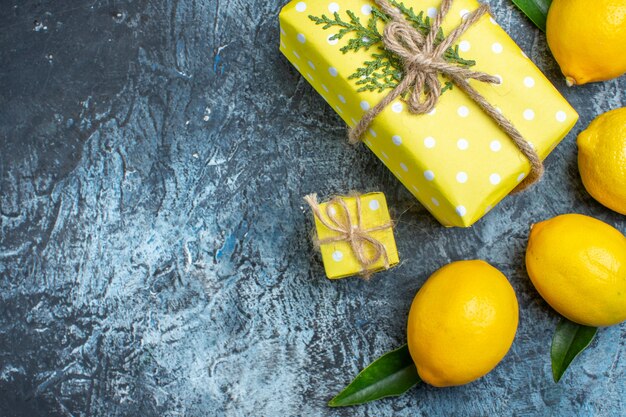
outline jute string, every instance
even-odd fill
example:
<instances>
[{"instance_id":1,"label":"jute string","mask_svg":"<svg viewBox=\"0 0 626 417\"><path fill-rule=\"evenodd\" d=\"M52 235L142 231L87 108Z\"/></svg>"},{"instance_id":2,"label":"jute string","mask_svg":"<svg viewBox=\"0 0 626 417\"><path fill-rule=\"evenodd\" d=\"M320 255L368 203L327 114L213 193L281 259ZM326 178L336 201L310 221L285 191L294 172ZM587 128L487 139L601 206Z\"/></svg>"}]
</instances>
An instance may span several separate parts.
<instances>
[{"instance_id":1,"label":"jute string","mask_svg":"<svg viewBox=\"0 0 626 417\"><path fill-rule=\"evenodd\" d=\"M369 278L373 272L372 267L382 258L384 268L389 269L389 258L384 244L371 236L372 232L388 229L394 227L391 222L371 228L362 228L362 213L360 196L355 195L356 207L356 218L352 216L344 199L337 196L327 203L324 217L318 203L316 194L311 194L303 197L311 208L316 218L327 228L337 233L337 236L321 239L315 238L315 246L338 242L348 242L357 260L362 268L361 273L364 278ZM368 246L372 251L367 251Z\"/></svg>"},{"instance_id":2,"label":"jute string","mask_svg":"<svg viewBox=\"0 0 626 417\"><path fill-rule=\"evenodd\" d=\"M527 141L509 120L505 117L468 83L470 79L497 85L501 82L497 77L481 72L472 70L444 60L444 54L457 40L463 33L489 11L489 7L483 4L479 8L464 16L462 23L440 42L436 42L437 33L454 0L443 0L436 16L431 21L431 28L428 34L424 35L407 21L399 10L394 7L386 0L374 0L381 10L391 18L383 32L383 44L386 49L400 58L403 68L403 77L399 84L377 104L365 113L363 117L349 132L350 143L358 143L375 118L390 104L399 97L408 92L407 105L409 111L414 114L424 114L434 110L441 93L441 86L438 75L442 74L468 95L487 115L491 117L512 140L524 156L529 160L531 167L530 174L516 187L515 192L524 190L539 180L544 172L543 163L531 143Z\"/></svg>"}]
</instances>

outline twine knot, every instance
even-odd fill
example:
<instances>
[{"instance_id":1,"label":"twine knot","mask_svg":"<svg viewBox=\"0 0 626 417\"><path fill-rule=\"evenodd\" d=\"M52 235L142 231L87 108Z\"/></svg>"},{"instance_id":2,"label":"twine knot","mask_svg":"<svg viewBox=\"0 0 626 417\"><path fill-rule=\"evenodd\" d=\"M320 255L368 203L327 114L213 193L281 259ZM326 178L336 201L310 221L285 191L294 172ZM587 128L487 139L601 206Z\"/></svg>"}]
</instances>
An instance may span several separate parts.
<instances>
[{"instance_id":1,"label":"twine knot","mask_svg":"<svg viewBox=\"0 0 626 417\"><path fill-rule=\"evenodd\" d=\"M310 194L303 198L311 208L316 218L327 228L337 233L337 236L321 239L315 238L315 246L338 242L347 242L362 268L361 273L364 278L369 278L373 272L372 267L382 259L384 269L389 269L389 259L385 245L370 235L373 232L388 229L394 227L391 222L371 228L362 228L362 217L361 200L359 195L354 196L356 204L356 217L352 215L343 197L336 196L327 203L324 217L318 203L316 194Z\"/></svg>"},{"instance_id":2,"label":"twine knot","mask_svg":"<svg viewBox=\"0 0 626 417\"><path fill-rule=\"evenodd\" d=\"M463 91L508 134L514 143L529 161L531 166L531 173L516 187L515 192L522 191L539 180L544 172L543 163L532 145L521 134L509 120L505 117L469 84L470 79L492 84L500 84L499 78L483 72L470 70L466 67L449 62L445 58L445 53L458 39L463 33L489 11L489 7L483 4L472 12L464 16L461 24L446 37L438 39L442 22L449 11L453 0L443 0L436 15L432 20L429 32L425 35L411 25L397 8L393 7L387 0L375 0L376 3L391 19L386 25L382 35L384 48L399 58L403 68L403 78L392 91L366 113L360 121L350 130L349 137L351 143L359 142L375 118L390 104L398 98L408 93L408 97L404 99L411 114L423 114L431 112L435 107L440 97L442 89L439 74L443 75Z\"/></svg>"}]
</instances>

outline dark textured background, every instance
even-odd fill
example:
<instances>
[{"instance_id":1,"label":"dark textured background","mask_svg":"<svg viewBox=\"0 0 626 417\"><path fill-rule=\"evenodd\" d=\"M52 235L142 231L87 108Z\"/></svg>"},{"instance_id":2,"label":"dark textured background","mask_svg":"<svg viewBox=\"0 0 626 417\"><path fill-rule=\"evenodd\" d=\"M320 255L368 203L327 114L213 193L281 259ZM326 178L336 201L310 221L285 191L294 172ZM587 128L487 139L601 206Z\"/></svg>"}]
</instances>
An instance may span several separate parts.
<instances>
[{"instance_id":1,"label":"dark textured background","mask_svg":"<svg viewBox=\"0 0 626 417\"><path fill-rule=\"evenodd\" d=\"M566 212L588 213L626 231L626 218L601 207L584 191L577 172L575 137L596 114L626 104L626 79L567 89L547 48L545 38L507 1L490 1L496 18L582 114L580 123L547 160L547 177L531 192L508 198L472 229L446 229L440 226L366 149L346 145L344 124L278 52L278 13L284 0L145 0L73 1L0 0L0 416L284 416L551 415L616 416L625 414L625 325L603 329L558 385L551 381L548 346L558 317L535 292L525 272L523 257L530 223ZM445 390L422 385L403 396L356 408L329 410L324 403L372 359L404 342L406 314L414 294L430 273L450 260L484 258L499 268L510 278L520 301L521 322L513 348L493 373L469 385ZM366 282L356 279L328 282L308 240L311 219L300 198L311 191L327 194L352 190L384 190L396 217L401 265Z\"/></svg>"}]
</instances>

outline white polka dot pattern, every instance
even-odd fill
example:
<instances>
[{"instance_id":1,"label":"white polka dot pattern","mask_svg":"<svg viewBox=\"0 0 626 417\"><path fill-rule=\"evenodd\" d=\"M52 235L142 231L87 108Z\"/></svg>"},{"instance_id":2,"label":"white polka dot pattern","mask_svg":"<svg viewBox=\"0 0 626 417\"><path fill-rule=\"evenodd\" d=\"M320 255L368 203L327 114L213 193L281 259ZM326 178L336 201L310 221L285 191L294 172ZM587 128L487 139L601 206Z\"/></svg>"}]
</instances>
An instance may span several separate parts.
<instances>
[{"instance_id":1,"label":"white polka dot pattern","mask_svg":"<svg viewBox=\"0 0 626 417\"><path fill-rule=\"evenodd\" d=\"M523 115L524 119L530 121L534 120L535 116L535 112L531 109L525 109Z\"/></svg>"},{"instance_id":2,"label":"white polka dot pattern","mask_svg":"<svg viewBox=\"0 0 626 417\"><path fill-rule=\"evenodd\" d=\"M396 100L377 117L364 136L364 142L420 201L443 223L458 226L468 226L482 216L522 180L528 171L528 164L513 143L482 110L457 87L445 91L435 109L425 115L410 115L403 97ZM464 33L457 43L461 57L477 61L477 69L496 76L502 83L490 85L473 80L469 81L497 110L513 123L524 136L531 137L542 158L554 147L576 121L577 115L493 18L488 16ZM315 1L291 1L281 14L280 31L281 50L349 126L354 127L365 113L374 107L384 92L370 91L356 92L358 79L348 79L359 65L370 58L374 50L344 53L340 50L353 37L349 35L339 39L331 39L341 28L334 26L325 30L311 22L307 16L337 13L345 20L349 19L346 14L349 9L365 24L372 15L372 2L368 0ZM458 0L444 22L444 31L448 30L452 21L457 22L475 8L471 0ZM436 17L438 2L428 0L421 11L430 18Z\"/></svg>"},{"instance_id":3,"label":"white polka dot pattern","mask_svg":"<svg viewBox=\"0 0 626 417\"><path fill-rule=\"evenodd\" d=\"M401 113L402 112L404 107L402 103L398 102L394 102L391 107L393 112L397 113Z\"/></svg>"},{"instance_id":4,"label":"white polka dot pattern","mask_svg":"<svg viewBox=\"0 0 626 417\"><path fill-rule=\"evenodd\" d=\"M524 84L527 88L531 88L534 87L535 83L535 82L534 78L528 76L524 78Z\"/></svg>"}]
</instances>

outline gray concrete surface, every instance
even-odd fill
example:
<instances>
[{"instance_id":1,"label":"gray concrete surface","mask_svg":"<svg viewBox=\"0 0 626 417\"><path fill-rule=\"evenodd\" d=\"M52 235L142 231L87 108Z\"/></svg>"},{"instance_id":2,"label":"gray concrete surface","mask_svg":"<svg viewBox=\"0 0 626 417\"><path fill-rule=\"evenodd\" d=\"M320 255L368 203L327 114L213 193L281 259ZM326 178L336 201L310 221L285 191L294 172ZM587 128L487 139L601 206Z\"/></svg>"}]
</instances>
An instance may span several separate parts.
<instances>
[{"instance_id":1,"label":"gray concrete surface","mask_svg":"<svg viewBox=\"0 0 626 417\"><path fill-rule=\"evenodd\" d=\"M616 416L625 414L625 325L602 329L590 349L582 354L559 384L552 383L548 348L558 317L535 292L525 272L523 257L530 223L566 212L588 213L626 231L626 219L594 202L582 186L577 171L575 137L599 112L626 105L626 78L568 90L541 34L507 1L491 1L495 17L581 113L581 122L547 160L547 176L532 192L508 198L472 229L443 229L366 149L348 146L343 123L278 52L278 12L284 0L118 0L66 1L2 0L0 10L0 416L494 416ZM403 396L355 408L329 409L324 404L365 365L384 352L403 343L406 317L412 297L430 273L449 261L481 257L501 269L515 286L520 303L520 326L512 350L494 372L471 385L443 390L421 385ZM311 219L300 198L310 192L329 194L353 190L384 190L398 222L396 235L402 263L368 282L355 279L329 282L308 240Z\"/></svg>"}]
</instances>

